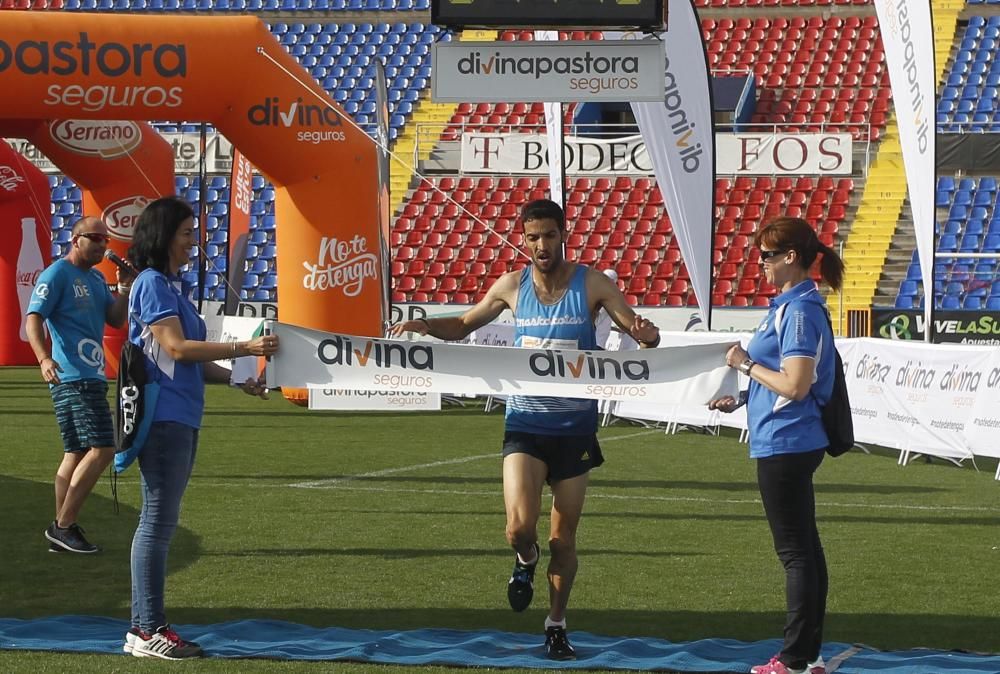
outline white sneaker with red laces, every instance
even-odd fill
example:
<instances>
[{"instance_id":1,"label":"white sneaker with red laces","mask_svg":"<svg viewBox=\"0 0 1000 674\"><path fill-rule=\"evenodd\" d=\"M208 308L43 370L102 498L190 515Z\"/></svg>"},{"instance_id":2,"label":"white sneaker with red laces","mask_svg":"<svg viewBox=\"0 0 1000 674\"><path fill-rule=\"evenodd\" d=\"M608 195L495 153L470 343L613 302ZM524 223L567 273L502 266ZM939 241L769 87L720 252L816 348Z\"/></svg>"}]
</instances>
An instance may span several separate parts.
<instances>
[{"instance_id":1,"label":"white sneaker with red laces","mask_svg":"<svg viewBox=\"0 0 1000 674\"><path fill-rule=\"evenodd\" d=\"M768 663L752 667L749 674L806 674L807 669L795 669L788 667L776 657L773 657Z\"/></svg>"},{"instance_id":2,"label":"white sneaker with red laces","mask_svg":"<svg viewBox=\"0 0 1000 674\"><path fill-rule=\"evenodd\" d=\"M197 643L187 642L180 638L178 634L171 629L169 625L163 625L152 634L141 632L135 637L132 647L132 655L136 657L155 657L168 660L178 660L203 656L203 650Z\"/></svg>"}]
</instances>

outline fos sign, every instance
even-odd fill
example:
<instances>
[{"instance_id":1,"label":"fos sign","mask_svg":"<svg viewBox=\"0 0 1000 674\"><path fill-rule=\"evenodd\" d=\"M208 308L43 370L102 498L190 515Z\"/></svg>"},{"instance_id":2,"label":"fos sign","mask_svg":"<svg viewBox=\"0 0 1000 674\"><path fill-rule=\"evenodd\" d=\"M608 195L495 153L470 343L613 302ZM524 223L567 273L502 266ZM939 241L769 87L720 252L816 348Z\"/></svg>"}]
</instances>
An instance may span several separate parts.
<instances>
[{"instance_id":1,"label":"fos sign","mask_svg":"<svg viewBox=\"0 0 1000 674\"><path fill-rule=\"evenodd\" d=\"M663 101L665 91L664 58L661 44L655 40L646 41L558 42L437 42L433 48L432 99L437 102L460 102L472 100L488 102L521 101Z\"/></svg>"}]
</instances>

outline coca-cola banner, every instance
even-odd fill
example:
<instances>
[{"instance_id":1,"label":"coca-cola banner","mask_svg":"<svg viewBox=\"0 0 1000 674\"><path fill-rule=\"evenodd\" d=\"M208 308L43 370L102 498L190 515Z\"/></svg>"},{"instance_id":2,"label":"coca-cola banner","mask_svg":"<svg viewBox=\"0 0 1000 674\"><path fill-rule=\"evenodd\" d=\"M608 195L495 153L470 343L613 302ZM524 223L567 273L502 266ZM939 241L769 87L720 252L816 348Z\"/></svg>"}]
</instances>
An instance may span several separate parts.
<instances>
[{"instance_id":1,"label":"coca-cola banner","mask_svg":"<svg viewBox=\"0 0 1000 674\"><path fill-rule=\"evenodd\" d=\"M49 217L51 205L50 192L47 177L7 146L0 144L0 233L0 311L0 366L35 364L36 360L27 339L25 314L36 280L51 258Z\"/></svg>"},{"instance_id":2,"label":"coca-cola banner","mask_svg":"<svg viewBox=\"0 0 1000 674\"><path fill-rule=\"evenodd\" d=\"M789 134L742 133L738 134L717 134L716 139L717 174L770 175L850 175L852 171L852 139L850 134ZM548 142L545 135L517 133L463 133L461 141L461 172L466 173L496 173L549 174ZM653 166L641 135L614 138L592 138L569 136L565 138L563 155L567 174L653 174Z\"/></svg>"}]
</instances>

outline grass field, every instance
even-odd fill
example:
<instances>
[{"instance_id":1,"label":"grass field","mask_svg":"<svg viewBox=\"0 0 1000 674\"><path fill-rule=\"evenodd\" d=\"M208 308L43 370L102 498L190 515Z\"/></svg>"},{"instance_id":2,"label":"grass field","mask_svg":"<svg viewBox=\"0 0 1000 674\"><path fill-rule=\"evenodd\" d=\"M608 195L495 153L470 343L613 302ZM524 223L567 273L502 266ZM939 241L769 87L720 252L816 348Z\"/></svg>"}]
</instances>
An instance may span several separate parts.
<instances>
[{"instance_id":1,"label":"grass field","mask_svg":"<svg viewBox=\"0 0 1000 674\"><path fill-rule=\"evenodd\" d=\"M499 452L503 414L483 414L481 403L434 414L360 414L307 412L275 396L265 403L224 387L210 387L197 463L171 553L167 593L167 618L180 625L263 618L325 626L400 630L428 627L540 632L546 609L544 590L525 614L513 614L506 605L505 586L512 556L504 541ZM682 641L721 636L749 641L781 636L784 579L771 545L745 446L730 438L685 432L673 435L620 423L600 431L607 463L594 473L579 537L581 566L568 617L570 630ZM895 454L852 454L826 461L817 476L818 512L832 578L826 639L897 649L918 646L1000 652L1000 614L996 600L996 570L1000 561L1000 485L991 479L995 465L980 465L981 472L937 462L897 467ZM0 541L0 616L18 618L78 614L128 618L129 548L139 505L137 468L131 468L119 482L120 514L114 515L108 481L103 477L80 519L90 538L105 549L99 556L51 555L41 533L52 517L52 477L61 452L49 397L34 368L0 370ZM0 651L0 672L159 671L172 665L122 657L65 655ZM329 672L331 663L208 660L184 665L185 672ZM403 668L338 663L337 671L394 673Z\"/></svg>"}]
</instances>

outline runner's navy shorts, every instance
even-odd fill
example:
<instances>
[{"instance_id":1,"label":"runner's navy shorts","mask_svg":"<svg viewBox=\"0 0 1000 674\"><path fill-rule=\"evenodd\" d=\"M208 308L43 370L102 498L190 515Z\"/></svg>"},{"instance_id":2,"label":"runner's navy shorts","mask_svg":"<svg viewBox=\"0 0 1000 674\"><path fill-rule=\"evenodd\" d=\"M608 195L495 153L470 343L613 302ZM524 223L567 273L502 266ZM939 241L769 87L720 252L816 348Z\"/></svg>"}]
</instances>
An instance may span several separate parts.
<instances>
[{"instance_id":1,"label":"runner's navy shorts","mask_svg":"<svg viewBox=\"0 0 1000 674\"><path fill-rule=\"evenodd\" d=\"M544 462L548 468L546 480L549 484L582 475L599 466L605 461L595 434L575 435L549 435L512 431L505 431L503 445L503 457L517 453L525 453Z\"/></svg>"}]
</instances>

